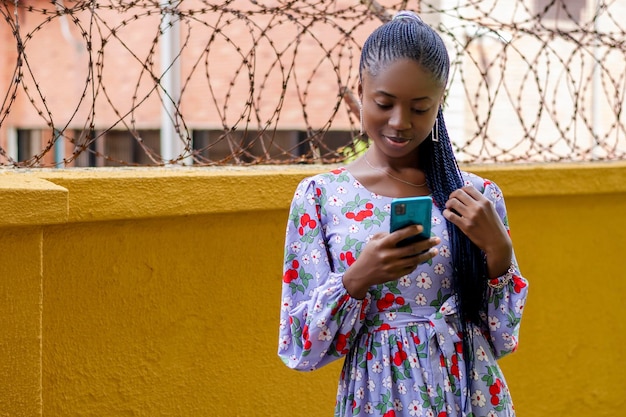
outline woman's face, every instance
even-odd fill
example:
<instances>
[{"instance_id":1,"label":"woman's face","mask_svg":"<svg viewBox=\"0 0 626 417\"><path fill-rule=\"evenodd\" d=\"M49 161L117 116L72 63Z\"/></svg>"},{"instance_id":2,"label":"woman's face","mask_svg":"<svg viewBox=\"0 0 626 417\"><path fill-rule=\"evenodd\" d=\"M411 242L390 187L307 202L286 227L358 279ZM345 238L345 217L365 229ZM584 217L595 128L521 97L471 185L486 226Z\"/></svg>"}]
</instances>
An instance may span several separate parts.
<instances>
[{"instance_id":1,"label":"woman's face","mask_svg":"<svg viewBox=\"0 0 626 417\"><path fill-rule=\"evenodd\" d=\"M363 112L363 128L378 149L387 156L393 158L400 158L414 155L414 151L428 136L432 130L443 97L444 87L434 79L431 73L424 70L422 66L409 59L403 59L394 62L381 69L377 75L372 75L365 69L359 89Z\"/></svg>"}]
</instances>

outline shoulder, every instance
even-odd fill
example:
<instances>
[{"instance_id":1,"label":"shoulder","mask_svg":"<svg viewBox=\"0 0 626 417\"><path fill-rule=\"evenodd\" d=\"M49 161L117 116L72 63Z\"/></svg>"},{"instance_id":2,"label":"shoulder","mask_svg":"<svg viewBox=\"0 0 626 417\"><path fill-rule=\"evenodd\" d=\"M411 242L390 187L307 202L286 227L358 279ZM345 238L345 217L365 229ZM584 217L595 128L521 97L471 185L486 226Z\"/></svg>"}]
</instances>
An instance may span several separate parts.
<instances>
[{"instance_id":1,"label":"shoulder","mask_svg":"<svg viewBox=\"0 0 626 417\"><path fill-rule=\"evenodd\" d=\"M498 185L494 182L490 180L470 172L462 171L462 176L465 186L469 185L475 188L488 198L493 201L498 201L502 199L502 192Z\"/></svg>"},{"instance_id":2,"label":"shoulder","mask_svg":"<svg viewBox=\"0 0 626 417\"><path fill-rule=\"evenodd\" d=\"M301 191L308 189L324 189L332 184L350 182L351 178L346 168L342 166L332 170L307 177L301 180L297 188Z\"/></svg>"}]
</instances>

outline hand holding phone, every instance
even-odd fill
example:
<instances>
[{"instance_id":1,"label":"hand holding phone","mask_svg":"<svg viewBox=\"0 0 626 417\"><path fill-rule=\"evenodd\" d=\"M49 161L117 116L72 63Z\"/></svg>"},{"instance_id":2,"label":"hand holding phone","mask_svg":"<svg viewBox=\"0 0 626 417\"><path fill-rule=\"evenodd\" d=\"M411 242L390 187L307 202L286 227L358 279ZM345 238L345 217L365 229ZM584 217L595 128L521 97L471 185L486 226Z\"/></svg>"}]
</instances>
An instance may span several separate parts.
<instances>
[{"instance_id":1,"label":"hand holding phone","mask_svg":"<svg viewBox=\"0 0 626 417\"><path fill-rule=\"evenodd\" d=\"M431 233L432 211L432 199L429 195L416 197L396 198L391 201L391 209L390 232L412 225L420 225L424 228L422 232L410 238L405 239L398 243L398 246L402 246L430 238Z\"/></svg>"}]
</instances>

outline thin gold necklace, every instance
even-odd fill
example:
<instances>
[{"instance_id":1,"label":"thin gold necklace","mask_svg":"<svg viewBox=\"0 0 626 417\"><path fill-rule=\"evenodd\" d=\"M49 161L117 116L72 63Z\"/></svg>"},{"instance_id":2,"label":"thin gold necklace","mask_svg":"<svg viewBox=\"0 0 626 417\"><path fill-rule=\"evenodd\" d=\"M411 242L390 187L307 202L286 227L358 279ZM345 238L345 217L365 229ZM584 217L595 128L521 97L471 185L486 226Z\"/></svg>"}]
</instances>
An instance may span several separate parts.
<instances>
[{"instance_id":1,"label":"thin gold necklace","mask_svg":"<svg viewBox=\"0 0 626 417\"><path fill-rule=\"evenodd\" d=\"M377 171L381 172L398 181L411 186L418 188L423 187L427 185L427 181L421 184L417 184L404 180L393 175L385 170L381 168L375 167L371 164L367 158L365 153L363 157L367 165L371 168Z\"/></svg>"}]
</instances>

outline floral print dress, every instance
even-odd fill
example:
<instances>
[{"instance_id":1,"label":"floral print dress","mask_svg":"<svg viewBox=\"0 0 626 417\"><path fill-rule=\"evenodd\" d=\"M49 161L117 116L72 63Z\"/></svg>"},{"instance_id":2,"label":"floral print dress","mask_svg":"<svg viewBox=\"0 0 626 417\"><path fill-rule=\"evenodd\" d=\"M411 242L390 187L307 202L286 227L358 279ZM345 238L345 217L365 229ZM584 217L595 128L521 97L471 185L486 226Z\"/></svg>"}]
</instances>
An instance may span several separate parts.
<instances>
[{"instance_id":1,"label":"floral print dress","mask_svg":"<svg viewBox=\"0 0 626 417\"><path fill-rule=\"evenodd\" d=\"M358 257L364 246L375 233L389 230L391 198L369 192L344 167L305 179L298 185L291 205L286 235L280 328L278 354L288 367L304 371L314 370L340 358L345 358L337 390L335 416L455 416L490 417L515 415L509 391L496 360L517 348L520 322L529 285L517 270L510 281L500 289L489 288L489 302L481 327L472 325L474 368L470 376L470 387L466 386L464 357L454 296L451 289L452 265L446 221L438 208L433 204L432 234L441 237L438 255L409 274L397 280L371 287L363 301L352 298L342 284L342 275ZM508 232L508 224L503 196L497 185L468 173L463 173L466 184L471 184L492 201Z\"/></svg>"}]
</instances>

